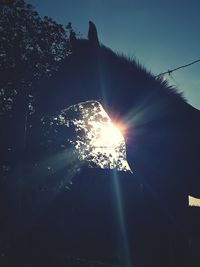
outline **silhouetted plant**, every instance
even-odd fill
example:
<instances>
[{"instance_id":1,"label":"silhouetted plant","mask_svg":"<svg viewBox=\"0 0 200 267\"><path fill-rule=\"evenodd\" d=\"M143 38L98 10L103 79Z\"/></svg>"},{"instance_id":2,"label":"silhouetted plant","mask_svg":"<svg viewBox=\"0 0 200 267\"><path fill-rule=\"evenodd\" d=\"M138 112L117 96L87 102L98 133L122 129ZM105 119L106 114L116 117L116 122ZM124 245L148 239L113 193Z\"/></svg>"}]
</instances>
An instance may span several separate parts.
<instances>
[{"instance_id":1,"label":"silhouetted plant","mask_svg":"<svg viewBox=\"0 0 200 267\"><path fill-rule=\"evenodd\" d=\"M1 7L0 32L1 36L0 51L1 63L0 67L1 79L0 83L1 87L1 96L3 96L4 105L2 105L3 111L10 110L12 105L13 96L18 94L28 96L33 90L33 82L45 75L50 76L52 72L58 69L59 63L70 51L69 44L66 32L62 25L58 24L48 17L41 18L31 5L27 4L22 0L18 0L14 1L6 1ZM11 97L12 100L8 99Z\"/></svg>"},{"instance_id":2,"label":"silhouetted plant","mask_svg":"<svg viewBox=\"0 0 200 267\"><path fill-rule=\"evenodd\" d=\"M0 7L0 36L1 34L0 48L0 121L3 131L0 144L4 157L1 163L6 166L10 160L10 154L15 158L12 152L16 150L17 158L20 155L19 148L24 149L23 144L27 130L31 127L31 123L28 123L32 114L34 114L37 101L38 87L34 84L42 78L51 76L53 72L57 71L61 62L70 52L70 46L67 32L62 25L57 23L48 17L41 18L32 6L23 0L3 1ZM13 130L15 130L15 143L13 140ZM6 135L6 141L2 138Z\"/></svg>"}]
</instances>

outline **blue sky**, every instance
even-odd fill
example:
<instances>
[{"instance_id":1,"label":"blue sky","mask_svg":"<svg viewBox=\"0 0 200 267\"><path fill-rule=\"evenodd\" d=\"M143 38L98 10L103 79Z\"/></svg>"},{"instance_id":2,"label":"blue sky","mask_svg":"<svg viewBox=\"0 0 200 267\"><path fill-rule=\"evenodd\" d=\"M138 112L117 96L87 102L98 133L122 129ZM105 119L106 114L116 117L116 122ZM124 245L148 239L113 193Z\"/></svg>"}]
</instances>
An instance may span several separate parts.
<instances>
[{"instance_id":1,"label":"blue sky","mask_svg":"<svg viewBox=\"0 0 200 267\"><path fill-rule=\"evenodd\" d=\"M66 25L70 20L74 28L82 33L83 37L86 37L88 28L88 21L91 20L96 24L98 31L99 39L102 43L116 51L135 57L141 63L155 74L183 65L200 58L200 36L199 32L200 26L200 0L194 0L187 1L181 0L168 1L156 0L77 0L28 0L27 2L33 5L40 14L42 16L46 15L51 17L58 22ZM168 77L171 84L176 85L192 105L200 110L200 62L185 69L173 73L173 79Z\"/></svg>"}]
</instances>

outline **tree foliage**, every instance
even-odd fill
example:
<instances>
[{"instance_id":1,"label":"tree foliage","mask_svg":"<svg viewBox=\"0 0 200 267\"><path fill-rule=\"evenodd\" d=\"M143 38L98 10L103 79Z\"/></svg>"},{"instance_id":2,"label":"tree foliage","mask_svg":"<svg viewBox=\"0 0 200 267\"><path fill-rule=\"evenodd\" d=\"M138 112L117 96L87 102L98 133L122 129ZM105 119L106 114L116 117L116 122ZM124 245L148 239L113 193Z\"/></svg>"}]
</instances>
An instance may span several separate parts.
<instances>
[{"instance_id":1,"label":"tree foliage","mask_svg":"<svg viewBox=\"0 0 200 267\"><path fill-rule=\"evenodd\" d=\"M13 103L17 94L23 95L25 97L35 93L34 82L39 79L44 75L48 76L59 67L59 63L63 60L70 51L67 33L63 26L57 23L48 17L41 18L31 5L27 4L22 0L12 0L10 1L5 1L1 4L0 15L0 33L1 37L0 48L0 72L1 114L12 109Z\"/></svg>"},{"instance_id":2,"label":"tree foliage","mask_svg":"<svg viewBox=\"0 0 200 267\"><path fill-rule=\"evenodd\" d=\"M54 72L58 70L63 59L71 53L68 35L68 30L48 17L41 18L32 6L23 0L7 0L0 3L0 34L1 38L0 43L0 121L1 125L0 138L0 144L1 154L0 158L1 174L7 173L11 165L15 165L16 161L20 161L24 153L26 140L28 133L31 119L33 119L37 103L37 98L39 91L37 84L41 79L50 77Z\"/></svg>"},{"instance_id":3,"label":"tree foliage","mask_svg":"<svg viewBox=\"0 0 200 267\"><path fill-rule=\"evenodd\" d=\"M67 28L65 28L48 17L41 18L34 8L23 0L6 0L0 2L0 100L0 196L0 210L1 214L0 229L9 229L8 221L11 223L13 216L16 218L23 218L21 212L23 193L22 194L25 178L23 162L27 156L26 151L31 129L31 123L35 118L40 119L36 113L39 90L37 85L41 79L49 77L58 70L61 63L70 52L70 47ZM6 250L9 242L9 230L0 232L1 238L0 250ZM11 201L11 207L7 204Z\"/></svg>"}]
</instances>

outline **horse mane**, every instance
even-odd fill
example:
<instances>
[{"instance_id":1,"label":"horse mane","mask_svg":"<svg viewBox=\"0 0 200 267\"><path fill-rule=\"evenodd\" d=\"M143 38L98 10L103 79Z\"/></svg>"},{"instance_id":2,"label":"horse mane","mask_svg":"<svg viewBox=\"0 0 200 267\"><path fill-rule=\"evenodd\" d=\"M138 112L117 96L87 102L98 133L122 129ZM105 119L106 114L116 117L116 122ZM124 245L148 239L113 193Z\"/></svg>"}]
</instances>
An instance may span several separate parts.
<instances>
[{"instance_id":1,"label":"horse mane","mask_svg":"<svg viewBox=\"0 0 200 267\"><path fill-rule=\"evenodd\" d=\"M77 39L76 47L71 56L75 53L79 57L79 61L84 61L84 54L88 56L88 58L97 56L99 62L104 63L103 66L109 65L110 69L109 71L115 71L122 74L119 77L123 74L127 77L131 78L132 75L132 82L130 78L129 84L134 84L135 82L142 85L149 85L142 89L148 89L144 91L144 96L146 92L149 95L150 90L156 92L160 93L165 95L165 97L169 97L173 102L178 102L187 103L187 101L183 95L183 93L178 91L178 89L174 86L169 84L168 80L165 79L161 76L156 76L136 59L136 58L128 56L122 53L116 52L102 44L100 44L97 48L91 47L89 40L85 39ZM65 66L65 61L63 65Z\"/></svg>"}]
</instances>

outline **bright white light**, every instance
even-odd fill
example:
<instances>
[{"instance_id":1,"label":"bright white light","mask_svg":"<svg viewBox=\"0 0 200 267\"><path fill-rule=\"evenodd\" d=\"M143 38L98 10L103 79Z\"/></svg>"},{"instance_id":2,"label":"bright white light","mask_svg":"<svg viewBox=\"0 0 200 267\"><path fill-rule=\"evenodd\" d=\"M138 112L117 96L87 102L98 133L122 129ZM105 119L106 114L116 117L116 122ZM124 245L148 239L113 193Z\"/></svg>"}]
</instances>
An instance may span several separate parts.
<instances>
[{"instance_id":1,"label":"bright white light","mask_svg":"<svg viewBox=\"0 0 200 267\"><path fill-rule=\"evenodd\" d=\"M95 147L99 147L103 148L105 147L110 148L108 147L113 148L119 146L123 139L123 137L118 128L114 126L111 122L106 124L104 124L97 122L92 122L91 124L96 131L97 133L93 140L93 144L91 144Z\"/></svg>"},{"instance_id":2,"label":"bright white light","mask_svg":"<svg viewBox=\"0 0 200 267\"><path fill-rule=\"evenodd\" d=\"M125 140L123 136L118 127L114 125L110 118L100 103L96 101L91 100L91 101L82 102L72 106L63 111L57 118L59 124L63 124L67 127L73 126L75 131L74 134L74 138L68 141L75 147L75 150L79 159L80 160L88 163L89 167L97 167L105 169L116 169L122 171L131 171L128 163L126 159L126 147Z\"/></svg>"}]
</instances>

